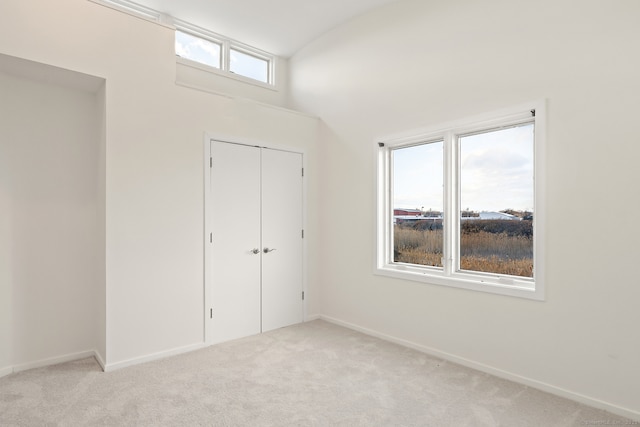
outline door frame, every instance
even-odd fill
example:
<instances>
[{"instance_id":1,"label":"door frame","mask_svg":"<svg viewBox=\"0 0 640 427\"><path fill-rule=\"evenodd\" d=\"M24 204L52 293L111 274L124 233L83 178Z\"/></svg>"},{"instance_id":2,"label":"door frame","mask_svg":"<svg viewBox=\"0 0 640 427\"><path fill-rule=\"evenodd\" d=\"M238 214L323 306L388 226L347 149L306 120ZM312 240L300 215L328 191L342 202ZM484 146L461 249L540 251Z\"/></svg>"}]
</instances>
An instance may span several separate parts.
<instances>
[{"instance_id":1,"label":"door frame","mask_svg":"<svg viewBox=\"0 0 640 427\"><path fill-rule=\"evenodd\" d=\"M210 179L211 167L211 142L215 141L290 152L301 154L304 173L302 184L302 224L305 235L302 244L302 290L305 296L303 302L303 322L307 322L307 306L308 294L307 290L308 280L307 268L308 262L307 256L308 252L307 223L307 196L308 192L307 183L308 169L307 152L304 148L288 146L287 145L211 132L205 132L203 140L203 185L204 197L203 243L204 249L203 270L203 341L207 346L212 344L211 332L212 288L212 270L211 263L212 259L211 238L212 225L210 215L212 211L213 202L211 194L211 183Z\"/></svg>"}]
</instances>

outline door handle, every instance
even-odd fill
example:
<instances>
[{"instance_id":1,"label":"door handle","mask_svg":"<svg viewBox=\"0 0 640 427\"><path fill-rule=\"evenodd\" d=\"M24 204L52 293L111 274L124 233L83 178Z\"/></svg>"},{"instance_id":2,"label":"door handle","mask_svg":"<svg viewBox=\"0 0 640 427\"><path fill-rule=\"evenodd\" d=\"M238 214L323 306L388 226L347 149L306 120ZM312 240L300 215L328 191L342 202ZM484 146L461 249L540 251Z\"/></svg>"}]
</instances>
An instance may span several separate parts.
<instances>
[{"instance_id":1,"label":"door handle","mask_svg":"<svg viewBox=\"0 0 640 427\"><path fill-rule=\"evenodd\" d=\"M254 248L251 252L254 254L259 254L260 252L261 251L257 248Z\"/></svg>"},{"instance_id":2,"label":"door handle","mask_svg":"<svg viewBox=\"0 0 640 427\"><path fill-rule=\"evenodd\" d=\"M265 254L268 253L275 251L277 249L270 249L266 247L265 247L263 251Z\"/></svg>"}]
</instances>

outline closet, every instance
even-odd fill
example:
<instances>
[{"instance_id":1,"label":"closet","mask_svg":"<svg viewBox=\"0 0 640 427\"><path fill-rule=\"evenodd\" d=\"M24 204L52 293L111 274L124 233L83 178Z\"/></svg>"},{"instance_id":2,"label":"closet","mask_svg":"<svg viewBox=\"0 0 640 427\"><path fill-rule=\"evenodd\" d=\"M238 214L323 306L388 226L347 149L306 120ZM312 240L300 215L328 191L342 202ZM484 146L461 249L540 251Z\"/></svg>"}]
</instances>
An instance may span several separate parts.
<instances>
[{"instance_id":1,"label":"closet","mask_svg":"<svg viewBox=\"0 0 640 427\"><path fill-rule=\"evenodd\" d=\"M302 322L303 316L303 155L300 153L212 140L210 144L208 199L206 216L209 228L207 288L208 296L205 316L207 320L207 343L222 342Z\"/></svg>"}]
</instances>

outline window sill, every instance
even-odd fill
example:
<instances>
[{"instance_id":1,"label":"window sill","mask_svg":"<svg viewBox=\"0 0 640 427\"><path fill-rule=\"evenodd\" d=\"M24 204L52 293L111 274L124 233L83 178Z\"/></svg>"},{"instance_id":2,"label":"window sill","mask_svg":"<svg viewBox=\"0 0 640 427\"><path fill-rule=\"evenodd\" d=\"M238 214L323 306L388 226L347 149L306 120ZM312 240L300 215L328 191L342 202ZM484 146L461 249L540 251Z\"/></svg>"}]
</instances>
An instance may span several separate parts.
<instances>
[{"instance_id":1,"label":"window sill","mask_svg":"<svg viewBox=\"0 0 640 427\"><path fill-rule=\"evenodd\" d=\"M541 284L537 284L531 279L519 279L513 276L481 275L460 272L450 276L445 276L444 272L432 269L400 264L389 264L374 269L374 274L393 278L420 282L426 284L444 286L515 297L543 301L544 297Z\"/></svg>"},{"instance_id":2,"label":"window sill","mask_svg":"<svg viewBox=\"0 0 640 427\"><path fill-rule=\"evenodd\" d=\"M176 63L190 68L199 70L204 72L238 81L244 83L272 91L276 92L280 91L277 86L262 82L226 71L222 70L184 58L176 57Z\"/></svg>"}]
</instances>

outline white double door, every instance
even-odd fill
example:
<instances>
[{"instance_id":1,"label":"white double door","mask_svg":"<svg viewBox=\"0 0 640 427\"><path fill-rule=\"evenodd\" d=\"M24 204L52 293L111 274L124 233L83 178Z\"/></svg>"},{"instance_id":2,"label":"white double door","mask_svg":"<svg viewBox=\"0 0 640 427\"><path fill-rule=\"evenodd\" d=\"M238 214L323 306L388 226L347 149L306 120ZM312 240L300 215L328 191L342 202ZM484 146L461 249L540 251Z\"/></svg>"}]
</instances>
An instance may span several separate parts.
<instances>
[{"instance_id":1,"label":"white double door","mask_svg":"<svg viewBox=\"0 0 640 427\"><path fill-rule=\"evenodd\" d=\"M210 305L207 309L207 341L212 344L256 334L303 321L303 187L302 154L293 152L215 141L211 141L210 187L211 199L209 211L211 228L210 243Z\"/></svg>"}]
</instances>

